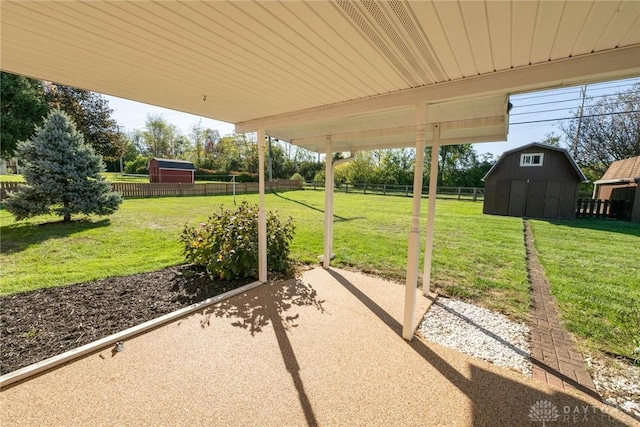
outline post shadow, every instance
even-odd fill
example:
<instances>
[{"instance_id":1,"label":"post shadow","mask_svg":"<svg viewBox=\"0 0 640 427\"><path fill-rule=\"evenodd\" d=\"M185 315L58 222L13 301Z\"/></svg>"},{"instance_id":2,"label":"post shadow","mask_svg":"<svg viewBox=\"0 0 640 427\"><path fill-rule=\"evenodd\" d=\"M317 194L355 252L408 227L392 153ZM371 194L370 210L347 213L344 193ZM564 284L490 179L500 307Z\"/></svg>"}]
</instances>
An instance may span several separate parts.
<instances>
[{"instance_id":1,"label":"post shadow","mask_svg":"<svg viewBox=\"0 0 640 427\"><path fill-rule=\"evenodd\" d=\"M303 382L299 372L300 368L292 346L287 334L286 329L276 305L272 305L267 302L264 306L266 317L272 324L285 366L291 377L297 392L300 404L304 413L307 424L310 427L319 426L309 398L305 390Z\"/></svg>"},{"instance_id":2,"label":"post shadow","mask_svg":"<svg viewBox=\"0 0 640 427\"><path fill-rule=\"evenodd\" d=\"M508 378L500 376L475 365L470 365L472 379L468 379L432 350L420 339L409 341L402 339L402 325L392 316L343 276L332 269L327 269L327 272L385 324L397 334L400 339L441 374L454 386L469 398L473 407L473 425L477 427L491 425L522 425L530 420L531 415L522 404L522 397L526 396L531 404L541 401L547 401L554 399L552 403L556 403L562 408L594 408L589 403L578 396L574 396L560 391L550 394L513 381ZM592 425L607 426L621 426L625 424L605 414ZM565 381L578 388L578 384L567 377ZM569 425L570 420L565 419L565 425ZM590 414L592 421L596 415ZM564 379L558 371L557 376Z\"/></svg>"},{"instance_id":3,"label":"post shadow","mask_svg":"<svg viewBox=\"0 0 640 427\"><path fill-rule=\"evenodd\" d=\"M286 197L280 194L275 191L271 192L276 196L285 200L301 205L317 212L324 213L325 211L323 210L303 202ZM339 221L351 221L359 219L365 219L367 218L362 216L358 217L348 218L343 217L333 214L334 218Z\"/></svg>"}]
</instances>

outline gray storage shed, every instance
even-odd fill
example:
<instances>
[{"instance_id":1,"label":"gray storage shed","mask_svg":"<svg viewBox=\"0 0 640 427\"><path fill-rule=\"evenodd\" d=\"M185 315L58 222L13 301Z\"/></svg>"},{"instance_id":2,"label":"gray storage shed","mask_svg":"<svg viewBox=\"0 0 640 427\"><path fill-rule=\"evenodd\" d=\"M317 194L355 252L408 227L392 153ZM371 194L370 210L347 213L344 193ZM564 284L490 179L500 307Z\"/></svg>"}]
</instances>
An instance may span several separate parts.
<instances>
[{"instance_id":1,"label":"gray storage shed","mask_svg":"<svg viewBox=\"0 0 640 427\"><path fill-rule=\"evenodd\" d=\"M485 182L485 193L483 213L490 214L523 217L558 219L574 219L580 183L588 181L567 150L539 143L532 143L519 148L505 152L483 178Z\"/></svg>"}]
</instances>

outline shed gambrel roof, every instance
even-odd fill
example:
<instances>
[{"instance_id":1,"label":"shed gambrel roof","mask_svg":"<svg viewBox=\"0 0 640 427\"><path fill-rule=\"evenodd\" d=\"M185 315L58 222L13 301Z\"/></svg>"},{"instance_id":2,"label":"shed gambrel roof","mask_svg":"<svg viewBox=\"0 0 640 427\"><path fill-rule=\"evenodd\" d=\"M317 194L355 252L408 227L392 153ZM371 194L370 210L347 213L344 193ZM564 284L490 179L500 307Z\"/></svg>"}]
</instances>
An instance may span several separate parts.
<instances>
[{"instance_id":1,"label":"shed gambrel roof","mask_svg":"<svg viewBox=\"0 0 640 427\"><path fill-rule=\"evenodd\" d=\"M640 156L633 157L613 162L609 167L600 180L595 181L595 184L602 184L618 182L632 182L640 179Z\"/></svg>"},{"instance_id":2,"label":"shed gambrel roof","mask_svg":"<svg viewBox=\"0 0 640 427\"><path fill-rule=\"evenodd\" d=\"M533 147L537 147L542 149L560 152L564 154L567 158L576 173L582 182L588 182L588 180L567 150L562 148L540 143L535 142L511 150L505 151L482 179L483 181L487 179L499 165L507 155L518 152L520 152Z\"/></svg>"},{"instance_id":3,"label":"shed gambrel roof","mask_svg":"<svg viewBox=\"0 0 640 427\"><path fill-rule=\"evenodd\" d=\"M166 159L154 158L158 163L158 167L161 169L167 169L190 170L195 170L195 166L192 162L180 160L172 159Z\"/></svg>"}]
</instances>

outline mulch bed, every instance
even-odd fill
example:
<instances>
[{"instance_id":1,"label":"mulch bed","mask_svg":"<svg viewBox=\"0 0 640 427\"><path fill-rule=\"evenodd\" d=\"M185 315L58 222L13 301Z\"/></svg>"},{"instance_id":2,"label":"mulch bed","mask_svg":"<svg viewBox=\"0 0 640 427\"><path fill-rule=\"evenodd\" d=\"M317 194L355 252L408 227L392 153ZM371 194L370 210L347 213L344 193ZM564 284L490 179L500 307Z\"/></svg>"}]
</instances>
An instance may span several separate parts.
<instances>
[{"instance_id":1,"label":"mulch bed","mask_svg":"<svg viewBox=\"0 0 640 427\"><path fill-rule=\"evenodd\" d=\"M201 270L186 266L177 266L154 272L106 279L60 287L42 289L0 297L0 376L110 335L187 306L252 282L254 278L241 279L234 281L213 281Z\"/></svg>"}]
</instances>

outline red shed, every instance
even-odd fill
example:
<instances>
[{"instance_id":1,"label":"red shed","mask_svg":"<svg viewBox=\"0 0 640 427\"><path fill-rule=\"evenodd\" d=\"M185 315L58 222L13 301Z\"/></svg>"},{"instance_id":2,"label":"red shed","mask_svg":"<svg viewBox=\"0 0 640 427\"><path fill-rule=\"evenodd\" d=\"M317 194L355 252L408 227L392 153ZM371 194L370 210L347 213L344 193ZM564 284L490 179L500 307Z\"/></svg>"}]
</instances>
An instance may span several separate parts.
<instances>
[{"instance_id":1,"label":"red shed","mask_svg":"<svg viewBox=\"0 0 640 427\"><path fill-rule=\"evenodd\" d=\"M148 167L149 173L149 179L151 183L194 183L194 177L195 167L192 162L180 160L154 158L149 161Z\"/></svg>"}]
</instances>

